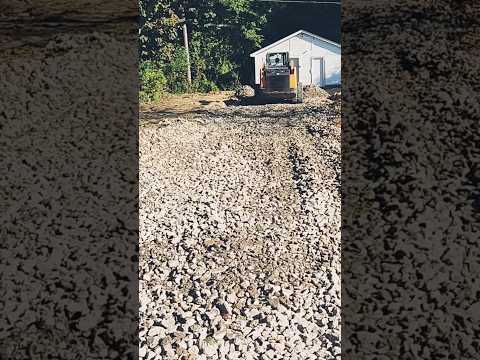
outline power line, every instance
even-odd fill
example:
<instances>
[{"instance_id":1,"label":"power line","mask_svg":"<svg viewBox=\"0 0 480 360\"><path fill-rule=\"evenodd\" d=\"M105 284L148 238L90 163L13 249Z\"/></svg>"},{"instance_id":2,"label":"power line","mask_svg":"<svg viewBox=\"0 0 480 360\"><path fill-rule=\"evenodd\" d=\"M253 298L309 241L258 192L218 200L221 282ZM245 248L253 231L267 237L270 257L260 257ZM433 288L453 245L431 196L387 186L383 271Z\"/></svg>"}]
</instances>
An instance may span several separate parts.
<instances>
[{"instance_id":1,"label":"power line","mask_svg":"<svg viewBox=\"0 0 480 360\"><path fill-rule=\"evenodd\" d=\"M341 5L341 3L340 2L328 1L304 1L286 0L256 0L259 2L266 2L285 3L297 3L316 4L330 4Z\"/></svg>"}]
</instances>

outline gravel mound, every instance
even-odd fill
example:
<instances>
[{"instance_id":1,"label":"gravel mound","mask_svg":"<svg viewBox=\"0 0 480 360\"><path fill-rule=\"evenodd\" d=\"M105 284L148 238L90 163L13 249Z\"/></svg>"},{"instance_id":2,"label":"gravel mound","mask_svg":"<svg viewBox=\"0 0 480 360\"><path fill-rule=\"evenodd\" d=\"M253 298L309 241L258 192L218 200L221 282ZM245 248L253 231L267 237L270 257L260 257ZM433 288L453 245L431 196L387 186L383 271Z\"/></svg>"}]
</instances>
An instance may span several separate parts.
<instances>
[{"instance_id":1,"label":"gravel mound","mask_svg":"<svg viewBox=\"0 0 480 360\"><path fill-rule=\"evenodd\" d=\"M140 359L340 359L340 133L338 114L326 106L277 104L274 105L229 107L186 119L167 119L140 130Z\"/></svg>"},{"instance_id":2,"label":"gravel mound","mask_svg":"<svg viewBox=\"0 0 480 360\"><path fill-rule=\"evenodd\" d=\"M304 98L315 98L328 99L329 97L329 93L324 89L318 86L314 85L306 85L303 90Z\"/></svg>"}]
</instances>

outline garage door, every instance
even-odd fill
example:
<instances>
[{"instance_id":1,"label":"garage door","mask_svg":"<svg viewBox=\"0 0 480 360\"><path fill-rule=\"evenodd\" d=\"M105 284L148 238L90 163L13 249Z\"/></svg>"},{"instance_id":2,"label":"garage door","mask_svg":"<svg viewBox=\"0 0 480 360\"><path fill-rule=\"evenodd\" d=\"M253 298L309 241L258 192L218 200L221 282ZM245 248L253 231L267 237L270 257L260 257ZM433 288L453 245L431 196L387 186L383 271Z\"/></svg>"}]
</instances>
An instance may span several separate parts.
<instances>
[{"instance_id":1,"label":"garage door","mask_svg":"<svg viewBox=\"0 0 480 360\"><path fill-rule=\"evenodd\" d=\"M323 58L313 58L312 61L312 84L314 84L320 86L324 86L325 84L325 62Z\"/></svg>"}]
</instances>

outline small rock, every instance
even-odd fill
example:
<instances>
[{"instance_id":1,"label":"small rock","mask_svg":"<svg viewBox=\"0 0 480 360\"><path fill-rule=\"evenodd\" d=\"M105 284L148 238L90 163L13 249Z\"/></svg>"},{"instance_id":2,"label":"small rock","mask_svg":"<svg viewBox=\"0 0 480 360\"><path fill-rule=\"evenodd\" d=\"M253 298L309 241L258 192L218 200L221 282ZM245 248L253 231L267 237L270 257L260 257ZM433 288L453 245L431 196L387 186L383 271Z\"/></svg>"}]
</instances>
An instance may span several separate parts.
<instances>
[{"instance_id":1,"label":"small rock","mask_svg":"<svg viewBox=\"0 0 480 360\"><path fill-rule=\"evenodd\" d=\"M152 326L148 332L148 335L153 337L157 336L164 337L165 332L163 328L159 326Z\"/></svg>"},{"instance_id":2,"label":"small rock","mask_svg":"<svg viewBox=\"0 0 480 360\"><path fill-rule=\"evenodd\" d=\"M240 97L238 98L251 97L255 96L255 91L252 87L247 85L243 85L241 88L236 91L235 96Z\"/></svg>"},{"instance_id":3,"label":"small rock","mask_svg":"<svg viewBox=\"0 0 480 360\"><path fill-rule=\"evenodd\" d=\"M202 352L208 357L209 357L213 356L217 354L218 347L218 343L217 342L213 337L209 336L208 336L200 342L200 346L199 347Z\"/></svg>"},{"instance_id":4,"label":"small rock","mask_svg":"<svg viewBox=\"0 0 480 360\"><path fill-rule=\"evenodd\" d=\"M168 316L168 317L162 320L161 323L165 328L167 333L171 333L175 332L177 328L175 320L173 316Z\"/></svg>"},{"instance_id":5,"label":"small rock","mask_svg":"<svg viewBox=\"0 0 480 360\"><path fill-rule=\"evenodd\" d=\"M144 358L147 352L147 348L145 345L143 348L142 346L139 350L139 356L140 358Z\"/></svg>"}]
</instances>

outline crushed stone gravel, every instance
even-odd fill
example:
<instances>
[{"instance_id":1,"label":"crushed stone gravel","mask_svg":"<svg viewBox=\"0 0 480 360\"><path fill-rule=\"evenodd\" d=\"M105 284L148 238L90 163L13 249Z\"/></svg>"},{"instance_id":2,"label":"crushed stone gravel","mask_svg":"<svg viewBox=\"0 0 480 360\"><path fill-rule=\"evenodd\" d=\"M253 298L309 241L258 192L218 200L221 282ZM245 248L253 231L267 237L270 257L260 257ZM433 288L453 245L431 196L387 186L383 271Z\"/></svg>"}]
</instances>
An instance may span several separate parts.
<instances>
[{"instance_id":1,"label":"crushed stone gravel","mask_svg":"<svg viewBox=\"0 0 480 360\"><path fill-rule=\"evenodd\" d=\"M310 101L303 104L279 104L252 106L230 106L183 118L162 118L140 130L140 358L146 359L340 359L340 130L338 109L331 100Z\"/></svg>"}]
</instances>

